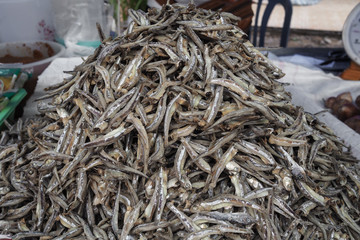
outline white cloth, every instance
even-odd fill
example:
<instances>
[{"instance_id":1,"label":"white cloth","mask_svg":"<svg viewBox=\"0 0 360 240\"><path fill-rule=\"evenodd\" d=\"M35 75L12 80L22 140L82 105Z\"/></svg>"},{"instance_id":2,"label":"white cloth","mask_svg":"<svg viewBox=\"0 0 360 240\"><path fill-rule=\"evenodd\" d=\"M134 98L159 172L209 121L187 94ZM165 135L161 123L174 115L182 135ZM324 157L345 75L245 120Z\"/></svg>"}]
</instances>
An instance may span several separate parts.
<instances>
[{"instance_id":1,"label":"white cloth","mask_svg":"<svg viewBox=\"0 0 360 240\"><path fill-rule=\"evenodd\" d=\"M320 113L316 116L333 130L335 134L343 140L347 145L351 146L352 150L353 156L360 160L360 135L346 125L329 112L321 112L326 110L324 106L324 100L332 96L336 96L343 92L349 91L355 99L360 93L360 81L347 81L331 74L327 74L318 70L313 70L300 66L284 62L274 61L272 62L279 67L287 75L279 81L290 83L286 88L292 95L292 103L298 106L304 107L304 110L313 114Z\"/></svg>"},{"instance_id":2,"label":"white cloth","mask_svg":"<svg viewBox=\"0 0 360 240\"><path fill-rule=\"evenodd\" d=\"M360 94L360 82L356 81L345 81L331 74L327 74L318 70L313 70L297 65L285 62L277 61L273 60L272 62L281 69L287 75L279 81L290 83L286 88L292 95L292 103L298 106L302 106L305 111L315 114L325 110L323 100L331 96L335 96L342 92L351 91L353 98ZM62 71L69 71L82 62L81 58L59 58L54 60L40 76L33 96L29 99L24 112L24 117L30 117L37 113L37 105L35 99L45 94L43 89L48 86L62 81L66 75ZM330 113L324 112L316 115L318 118L329 126L335 133L339 137L348 145L351 146L354 157L360 160L360 135L358 134Z\"/></svg>"},{"instance_id":3,"label":"white cloth","mask_svg":"<svg viewBox=\"0 0 360 240\"><path fill-rule=\"evenodd\" d=\"M24 108L23 118L29 118L35 116L38 112L36 99L46 94L44 90L45 88L55 84L63 81L63 79L69 75L64 73L63 71L69 71L73 70L75 66L80 64L83 62L81 57L75 57L71 58L58 58L53 61L42 73L42 74L38 76L38 80L33 95L28 99Z\"/></svg>"}]
</instances>

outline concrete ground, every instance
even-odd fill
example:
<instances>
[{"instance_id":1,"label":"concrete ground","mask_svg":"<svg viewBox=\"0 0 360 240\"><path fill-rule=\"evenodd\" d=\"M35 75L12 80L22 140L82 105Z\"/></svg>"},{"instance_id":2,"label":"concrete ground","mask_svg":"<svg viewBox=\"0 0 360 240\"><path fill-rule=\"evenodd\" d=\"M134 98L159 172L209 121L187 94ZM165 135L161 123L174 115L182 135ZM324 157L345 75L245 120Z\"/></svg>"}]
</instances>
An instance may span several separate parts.
<instances>
[{"instance_id":1,"label":"concrete ground","mask_svg":"<svg viewBox=\"0 0 360 240\"><path fill-rule=\"evenodd\" d=\"M296 29L290 31L290 33L287 47L310 47L308 48L315 47L338 48L342 48L343 46L341 32L335 32L319 31L315 30L311 31L301 31ZM280 37L281 31L277 28L269 28L266 33L265 40L265 47L269 47L271 48L275 47L279 47L280 41Z\"/></svg>"},{"instance_id":2,"label":"concrete ground","mask_svg":"<svg viewBox=\"0 0 360 240\"><path fill-rule=\"evenodd\" d=\"M341 1L337 0L322 0L315 5L299 6L294 5L291 23L290 37L289 38L288 47L342 47L341 32L346 18L351 11L359 2L359 0L345 0ZM280 40L280 30L282 26L285 13L283 7L279 4L274 9L270 17L268 24L268 30L265 39L265 47L275 47L279 46ZM263 0L263 3L261 7L259 21L266 6L266 0ZM254 1L253 6L254 14L256 11L257 1Z\"/></svg>"}]
</instances>

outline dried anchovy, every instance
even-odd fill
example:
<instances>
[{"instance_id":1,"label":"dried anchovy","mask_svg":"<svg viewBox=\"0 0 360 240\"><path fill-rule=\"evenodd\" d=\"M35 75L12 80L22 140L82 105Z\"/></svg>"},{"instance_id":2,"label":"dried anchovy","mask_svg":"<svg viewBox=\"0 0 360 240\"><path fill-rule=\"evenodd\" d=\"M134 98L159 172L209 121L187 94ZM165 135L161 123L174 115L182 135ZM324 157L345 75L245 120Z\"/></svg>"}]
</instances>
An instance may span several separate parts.
<instances>
[{"instance_id":1,"label":"dried anchovy","mask_svg":"<svg viewBox=\"0 0 360 240\"><path fill-rule=\"evenodd\" d=\"M360 171L356 161L332 131L314 117L290 103L291 96L278 81L284 74L250 44L245 35L236 25L237 18L231 14L197 9L191 4L187 6L165 5L160 9L150 9L148 13L140 11L129 11L134 21L121 37L105 39L100 29L102 44L92 55L70 72L72 76L60 84L47 88L47 94L40 98L49 102L39 104L40 117L29 120L20 120L0 135L0 233L12 235L13 239L29 238L48 239L300 239L360 239L359 215Z\"/></svg>"}]
</instances>

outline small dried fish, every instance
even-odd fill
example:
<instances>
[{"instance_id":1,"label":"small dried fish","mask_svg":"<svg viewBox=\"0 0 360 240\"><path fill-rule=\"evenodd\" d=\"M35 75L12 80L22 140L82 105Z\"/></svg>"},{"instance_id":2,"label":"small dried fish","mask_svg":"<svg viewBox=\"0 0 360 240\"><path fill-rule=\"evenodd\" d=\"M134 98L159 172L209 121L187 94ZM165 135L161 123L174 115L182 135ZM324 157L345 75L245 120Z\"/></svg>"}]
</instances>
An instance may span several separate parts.
<instances>
[{"instance_id":1,"label":"small dried fish","mask_svg":"<svg viewBox=\"0 0 360 240\"><path fill-rule=\"evenodd\" d=\"M229 13L199 9L192 5L166 4L160 9L151 9L147 12L129 10L133 20L124 34L113 39L105 37L102 31L98 29L102 43L84 62L67 73L72 75L61 83L47 88L47 94L39 98L39 117L7 124L0 137L0 233L18 239L169 239L360 239L360 168L343 143L323 124L312 115L290 103L291 96L278 81L284 74L246 40L245 35L237 26L238 18Z\"/></svg>"}]
</instances>

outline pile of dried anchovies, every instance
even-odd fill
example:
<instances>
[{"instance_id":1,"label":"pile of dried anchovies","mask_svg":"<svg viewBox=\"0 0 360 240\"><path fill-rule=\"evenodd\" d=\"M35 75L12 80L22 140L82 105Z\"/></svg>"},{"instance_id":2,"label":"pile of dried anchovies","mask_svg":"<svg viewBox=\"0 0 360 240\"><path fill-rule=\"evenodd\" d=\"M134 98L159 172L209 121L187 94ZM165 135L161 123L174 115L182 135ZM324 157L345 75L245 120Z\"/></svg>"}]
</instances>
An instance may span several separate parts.
<instances>
[{"instance_id":1,"label":"pile of dried anchovies","mask_svg":"<svg viewBox=\"0 0 360 240\"><path fill-rule=\"evenodd\" d=\"M355 160L337 137L315 117L290 103L291 97L277 80L284 74L249 43L236 25L238 18L230 14L197 9L191 4L187 6L166 5L161 9L150 9L148 13L131 11L133 21L122 37L104 39L101 29L102 44L93 54L69 72L72 76L56 86L49 87L39 106L40 118L21 121L0 134L0 233L12 235L13 239L29 237L41 239L288 239L360 239L359 216L360 172Z\"/></svg>"}]
</instances>

